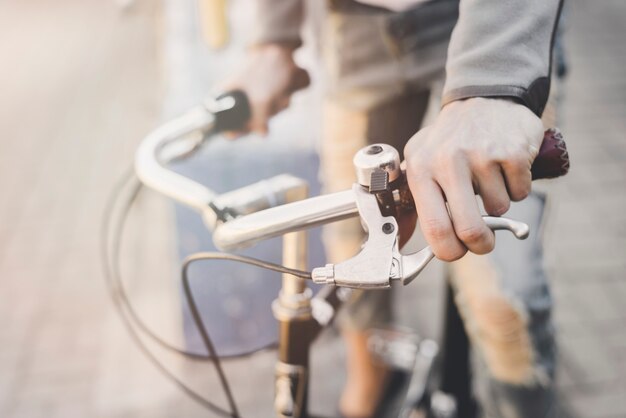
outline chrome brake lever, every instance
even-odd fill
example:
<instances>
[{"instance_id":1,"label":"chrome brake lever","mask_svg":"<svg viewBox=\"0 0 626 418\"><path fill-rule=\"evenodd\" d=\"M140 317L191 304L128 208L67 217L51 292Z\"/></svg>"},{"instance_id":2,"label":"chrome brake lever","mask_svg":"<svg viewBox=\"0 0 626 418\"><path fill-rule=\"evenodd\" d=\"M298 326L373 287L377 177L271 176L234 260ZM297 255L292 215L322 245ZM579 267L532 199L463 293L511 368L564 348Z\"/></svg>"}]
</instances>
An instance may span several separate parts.
<instances>
[{"instance_id":1,"label":"chrome brake lever","mask_svg":"<svg viewBox=\"0 0 626 418\"><path fill-rule=\"evenodd\" d=\"M368 238L359 253L352 258L336 264L328 264L324 267L313 269L312 274L313 281L317 283L358 288L384 288L390 286L391 272L399 267L397 261L394 266L394 256L397 245L398 227L397 222L393 216L383 216L379 207L375 195L369 193L359 184L355 183L352 189L355 194L357 206L365 229L368 234Z\"/></svg>"},{"instance_id":2,"label":"chrome brake lever","mask_svg":"<svg viewBox=\"0 0 626 418\"><path fill-rule=\"evenodd\" d=\"M393 270L390 275L390 279L399 279L403 285L409 284L428 264L434 258L434 254L430 246L427 246L421 250L411 254L400 254L396 245L394 256L395 263L400 266L397 275ZM489 228L494 231L499 230L509 230L518 239L522 240L527 238L529 234L529 228L527 224L507 218L501 217L483 216L483 219Z\"/></svg>"},{"instance_id":3,"label":"chrome brake lever","mask_svg":"<svg viewBox=\"0 0 626 418\"><path fill-rule=\"evenodd\" d=\"M391 191L391 183L401 178L400 159L397 150L387 144L374 144L360 150L353 158L358 181L352 188L363 225L369 236L357 256L336 264L328 264L324 267L313 269L312 276L314 282L319 283L358 288L388 288L393 280L398 280L405 285L411 282L426 266L434 257L432 249L428 246L412 254L401 254L399 249L397 220L392 216L384 216L375 193L387 193ZM526 224L506 218L486 216L482 218L492 230L509 230L519 239L524 239L528 236L529 228Z\"/></svg>"},{"instance_id":4,"label":"chrome brake lever","mask_svg":"<svg viewBox=\"0 0 626 418\"><path fill-rule=\"evenodd\" d=\"M398 280L404 285L409 284L428 264L435 257L429 245L418 252L407 254L401 254L399 250L398 233L398 224L393 216L383 216L375 195L368 193L360 184L354 184L353 188L359 212L369 236L357 256L336 264L328 264L324 267L313 269L312 275L314 282L356 288L385 288L390 286L392 281ZM483 218L489 228L493 230L509 230L519 239L526 239L529 233L529 227L525 223L501 217L484 216Z\"/></svg>"}]
</instances>

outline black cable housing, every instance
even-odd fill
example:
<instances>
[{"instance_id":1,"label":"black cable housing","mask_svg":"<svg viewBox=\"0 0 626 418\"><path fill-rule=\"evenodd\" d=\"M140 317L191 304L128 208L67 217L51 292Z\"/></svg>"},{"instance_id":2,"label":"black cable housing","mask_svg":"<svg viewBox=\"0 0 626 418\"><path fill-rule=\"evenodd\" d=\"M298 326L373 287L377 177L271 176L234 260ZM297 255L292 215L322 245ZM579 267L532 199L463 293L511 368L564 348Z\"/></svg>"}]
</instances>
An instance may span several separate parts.
<instances>
[{"instance_id":1,"label":"black cable housing","mask_svg":"<svg viewBox=\"0 0 626 418\"><path fill-rule=\"evenodd\" d=\"M181 269L184 292L194 323L208 353L191 352L175 346L163 339L147 326L134 308L124 288L120 268L120 255L123 232L131 209L142 189L142 185L136 178L131 167L115 184L105 207L102 225L101 255L103 262L103 272L111 298L124 326L139 349L158 370L177 387L201 405L219 416L226 417L241 418L227 378L222 368L221 361L201 317L190 286L188 271L192 263L201 260L227 260L239 262L306 279L311 279L311 273L248 257L218 252L203 252L190 255L183 262ZM140 333L144 334L164 349L193 361L211 361L217 372L223 389L229 404L230 412L210 401L192 389L176 376L151 352L143 341ZM121 205L119 217L114 224L113 220L115 210L125 188L132 184L132 188ZM275 347L274 343L265 347L235 356L222 356L222 359L245 357L266 349Z\"/></svg>"}]
</instances>

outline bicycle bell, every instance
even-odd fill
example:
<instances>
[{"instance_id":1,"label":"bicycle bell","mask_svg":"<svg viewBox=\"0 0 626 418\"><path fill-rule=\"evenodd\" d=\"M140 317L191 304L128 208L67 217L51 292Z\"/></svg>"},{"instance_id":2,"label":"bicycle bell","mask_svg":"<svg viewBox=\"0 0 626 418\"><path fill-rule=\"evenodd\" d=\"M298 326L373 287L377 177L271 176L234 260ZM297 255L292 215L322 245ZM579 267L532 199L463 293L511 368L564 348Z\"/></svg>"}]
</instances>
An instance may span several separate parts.
<instances>
[{"instance_id":1,"label":"bicycle bell","mask_svg":"<svg viewBox=\"0 0 626 418\"><path fill-rule=\"evenodd\" d=\"M356 153L353 160L356 172L358 184L370 188L370 190L379 188L386 189L387 185L400 177L401 173L400 164L400 157L398 151L392 146L385 144L373 144L363 148Z\"/></svg>"}]
</instances>

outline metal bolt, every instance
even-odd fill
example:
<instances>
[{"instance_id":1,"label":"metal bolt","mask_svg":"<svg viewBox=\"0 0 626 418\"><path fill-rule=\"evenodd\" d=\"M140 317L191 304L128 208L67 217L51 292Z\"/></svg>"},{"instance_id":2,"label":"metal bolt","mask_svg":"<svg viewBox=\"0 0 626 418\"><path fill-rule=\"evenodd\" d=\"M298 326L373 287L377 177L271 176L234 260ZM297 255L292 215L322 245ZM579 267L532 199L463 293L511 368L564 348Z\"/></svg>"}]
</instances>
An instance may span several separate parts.
<instances>
[{"instance_id":1,"label":"metal bolt","mask_svg":"<svg viewBox=\"0 0 626 418\"><path fill-rule=\"evenodd\" d=\"M368 148L367 153L369 155L373 155L381 153L383 150L383 148L381 146L377 145L373 145Z\"/></svg>"},{"instance_id":2,"label":"metal bolt","mask_svg":"<svg viewBox=\"0 0 626 418\"><path fill-rule=\"evenodd\" d=\"M393 232L395 228L393 224L389 223L385 223L382 227L382 231L386 234L389 234Z\"/></svg>"}]
</instances>

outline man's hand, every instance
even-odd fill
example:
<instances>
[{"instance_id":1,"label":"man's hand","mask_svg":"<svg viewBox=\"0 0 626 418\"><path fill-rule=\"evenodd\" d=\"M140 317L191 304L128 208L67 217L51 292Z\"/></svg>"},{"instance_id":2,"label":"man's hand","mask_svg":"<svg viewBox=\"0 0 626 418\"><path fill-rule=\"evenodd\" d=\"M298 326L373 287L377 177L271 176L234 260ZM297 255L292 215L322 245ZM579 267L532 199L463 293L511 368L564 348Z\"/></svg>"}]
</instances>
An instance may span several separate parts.
<instances>
[{"instance_id":1,"label":"man's hand","mask_svg":"<svg viewBox=\"0 0 626 418\"><path fill-rule=\"evenodd\" d=\"M475 193L482 197L486 213L493 216L503 215L509 208L510 202L524 199L531 190L531 165L537 154L543 138L543 127L540 119L524 106L505 99L472 98L450 103L443 108L434 124L421 130L406 144L405 151L408 183L414 197L420 226L429 244L438 258L447 261L457 260L469 250L480 255L492 251L496 240L493 233L482 220Z\"/></svg>"},{"instance_id":2,"label":"man's hand","mask_svg":"<svg viewBox=\"0 0 626 418\"><path fill-rule=\"evenodd\" d=\"M238 89L242 90L247 94L252 110L251 120L247 127L247 131L252 131L267 135L269 118L289 106L291 96L294 92L309 85L309 78L307 72L296 65L293 59L293 47L276 44L265 44L253 48L249 51L247 59L241 70L231 79L224 84L222 88L226 90Z\"/></svg>"}]
</instances>

